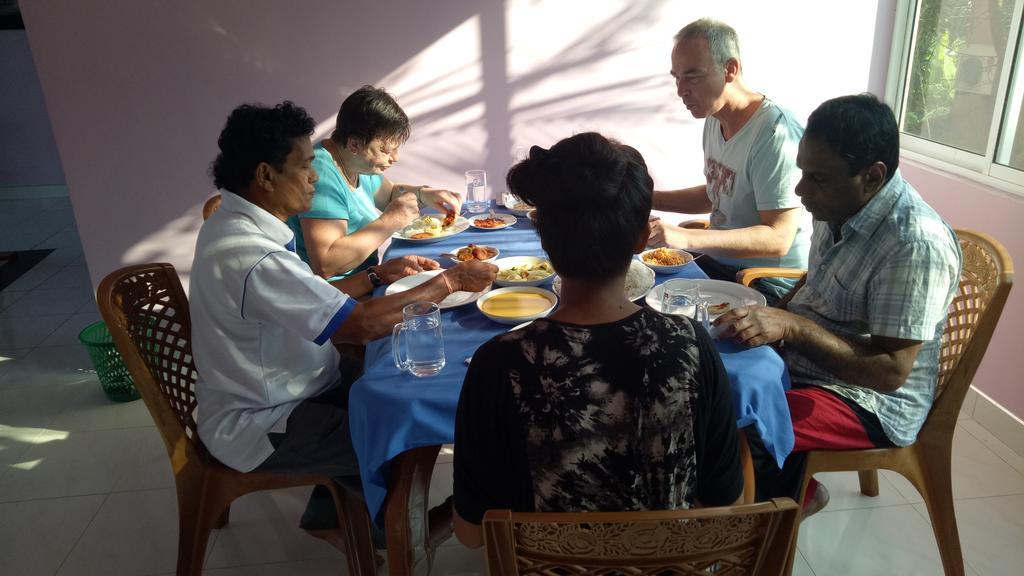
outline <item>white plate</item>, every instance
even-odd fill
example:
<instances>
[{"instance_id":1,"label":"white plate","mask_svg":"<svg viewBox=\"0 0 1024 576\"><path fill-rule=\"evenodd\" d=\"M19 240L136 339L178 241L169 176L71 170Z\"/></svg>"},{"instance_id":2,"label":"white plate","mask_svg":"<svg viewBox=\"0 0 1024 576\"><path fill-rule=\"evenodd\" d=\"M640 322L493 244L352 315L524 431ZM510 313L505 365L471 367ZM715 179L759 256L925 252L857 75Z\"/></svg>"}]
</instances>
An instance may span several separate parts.
<instances>
[{"instance_id":1,"label":"white plate","mask_svg":"<svg viewBox=\"0 0 1024 576\"><path fill-rule=\"evenodd\" d=\"M445 271L442 270L431 270L404 277L389 285L385 292L385 295L391 295L406 291L416 287ZM448 309L460 306L474 302L491 289L488 288L482 291L478 292L455 291L438 304L440 309Z\"/></svg>"},{"instance_id":2,"label":"white plate","mask_svg":"<svg viewBox=\"0 0 1024 576\"><path fill-rule=\"evenodd\" d=\"M515 331L526 327L533 323L533 319L528 321L524 322L515 326L514 326L510 329L507 331L510 332Z\"/></svg>"},{"instance_id":3,"label":"white plate","mask_svg":"<svg viewBox=\"0 0 1024 576\"><path fill-rule=\"evenodd\" d=\"M534 207L526 204L521 204L518 206L522 206L522 208L515 208L507 206L505 207L510 213L520 217L525 217L530 210L534 209Z\"/></svg>"},{"instance_id":4,"label":"white plate","mask_svg":"<svg viewBox=\"0 0 1024 576\"><path fill-rule=\"evenodd\" d=\"M558 299L556 295L550 291L535 287L526 286L522 287L515 287L499 288L491 291L482 297L477 301L477 306L481 313L493 321L502 324L509 324L526 325L521 323L527 320L526 324L535 319L547 316L557 305ZM485 303L490 299L508 293L525 293L538 294L544 296L550 303L549 307L539 313L512 317L510 316L498 316L487 313L483 308Z\"/></svg>"},{"instance_id":5,"label":"white plate","mask_svg":"<svg viewBox=\"0 0 1024 576\"><path fill-rule=\"evenodd\" d=\"M684 261L682 264L674 265L660 265L645 261L643 257L657 249L652 249L641 252L639 256L639 260L657 273L666 274L673 274L677 272L694 259L693 255L683 250L673 249L668 249L678 254L683 257Z\"/></svg>"},{"instance_id":6,"label":"white plate","mask_svg":"<svg viewBox=\"0 0 1024 576\"><path fill-rule=\"evenodd\" d=\"M701 296L711 305L719 304L725 302L730 303L730 308L753 305L766 306L765 296L751 288L735 283L726 281L706 279L693 279L699 285ZM664 284L654 287L646 297L646 303L653 309L660 312L664 290ZM709 315L712 320L720 315L709 311Z\"/></svg>"},{"instance_id":7,"label":"white plate","mask_svg":"<svg viewBox=\"0 0 1024 576\"><path fill-rule=\"evenodd\" d=\"M501 230L513 225L517 222L517 218L510 214L495 213L493 218L502 220L505 224L504 226L494 227L483 227L475 224L475 220L480 219L485 219L491 217L487 214L476 215L469 219L469 225L476 229L486 231Z\"/></svg>"},{"instance_id":8,"label":"white plate","mask_svg":"<svg viewBox=\"0 0 1024 576\"><path fill-rule=\"evenodd\" d=\"M639 284L632 293L626 295L632 301L636 301L644 297L651 291L654 286L655 280L655 272L638 260L633 259L630 263L630 269L634 271L634 274L639 274L641 279ZM556 294L560 295L561 281L560 277L556 277L553 282L552 288Z\"/></svg>"},{"instance_id":9,"label":"white plate","mask_svg":"<svg viewBox=\"0 0 1024 576\"><path fill-rule=\"evenodd\" d=\"M489 248L495 250L495 255L490 258L485 259L480 261L485 262L492 262L497 259L500 254L500 251L497 247L480 244L475 245L484 248ZM449 252L454 255L457 255L459 251L469 247L467 246L461 246ZM455 264L462 262L456 258L443 257L449 260Z\"/></svg>"},{"instance_id":10,"label":"white plate","mask_svg":"<svg viewBox=\"0 0 1024 576\"><path fill-rule=\"evenodd\" d=\"M461 216L457 216L453 224L448 229L443 229L440 235L432 237L420 239L415 239L404 237L404 229L393 234L391 238L408 242L425 244L430 243L437 242L451 236L461 233L468 229L470 225L469 220ZM439 215L440 219L444 217Z\"/></svg>"},{"instance_id":11,"label":"white plate","mask_svg":"<svg viewBox=\"0 0 1024 576\"><path fill-rule=\"evenodd\" d=\"M499 268L499 272L515 266L534 265L544 262L550 263L546 258L530 256L516 256L497 259L491 262ZM546 282L552 278L552 274L539 279L518 281L510 280L495 279L493 284L504 287L537 286Z\"/></svg>"}]
</instances>

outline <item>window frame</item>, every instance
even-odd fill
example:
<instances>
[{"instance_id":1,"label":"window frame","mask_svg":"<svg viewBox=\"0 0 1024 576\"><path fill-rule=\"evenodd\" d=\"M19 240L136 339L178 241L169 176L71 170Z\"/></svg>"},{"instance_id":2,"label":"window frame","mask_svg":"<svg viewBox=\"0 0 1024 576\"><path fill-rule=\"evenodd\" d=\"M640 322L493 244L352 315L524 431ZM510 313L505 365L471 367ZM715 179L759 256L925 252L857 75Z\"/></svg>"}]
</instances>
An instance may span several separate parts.
<instances>
[{"instance_id":1,"label":"window frame","mask_svg":"<svg viewBox=\"0 0 1024 576\"><path fill-rule=\"evenodd\" d=\"M1007 104L1014 72L1018 74L1019 92L1024 91L1024 60L1019 70L1015 70L1022 48L1022 25L1024 21L1024 0L1016 1L1008 35L1006 51L1000 56L1006 64L1000 71L992 121L989 130L985 153L981 155L922 138L902 131L912 59L916 41L917 22L923 0L897 0L893 28L892 44L884 99L893 109L900 127L901 154L911 160L965 177L991 187L1024 197L1024 171L995 163L998 144L1009 115Z\"/></svg>"}]
</instances>

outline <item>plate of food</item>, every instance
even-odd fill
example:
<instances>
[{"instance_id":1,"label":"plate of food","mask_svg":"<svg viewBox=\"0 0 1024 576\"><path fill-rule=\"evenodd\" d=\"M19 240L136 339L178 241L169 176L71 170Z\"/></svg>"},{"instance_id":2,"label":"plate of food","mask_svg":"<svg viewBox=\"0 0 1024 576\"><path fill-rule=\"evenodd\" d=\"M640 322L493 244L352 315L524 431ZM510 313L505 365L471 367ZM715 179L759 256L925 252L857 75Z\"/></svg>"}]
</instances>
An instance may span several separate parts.
<instances>
[{"instance_id":1,"label":"plate of food","mask_svg":"<svg viewBox=\"0 0 1024 576\"><path fill-rule=\"evenodd\" d=\"M637 260L631 260L629 269L626 276L625 281L624 290L628 299L635 302L648 294L654 286L655 280L655 272ZM552 288L556 294L560 295L561 283L561 277L556 277L553 282Z\"/></svg>"},{"instance_id":2,"label":"plate of food","mask_svg":"<svg viewBox=\"0 0 1024 576\"><path fill-rule=\"evenodd\" d=\"M513 225L517 222L517 218L510 214L492 214L485 217L477 217L469 221L470 226L477 229L484 230L496 230L506 228Z\"/></svg>"},{"instance_id":3,"label":"plate of food","mask_svg":"<svg viewBox=\"0 0 1024 576\"><path fill-rule=\"evenodd\" d=\"M458 248L450 253L440 255L443 257L447 257L456 263L474 260L479 260L485 262L491 262L495 260L500 253L499 249L495 247L475 244L471 244Z\"/></svg>"},{"instance_id":4,"label":"plate of food","mask_svg":"<svg viewBox=\"0 0 1024 576\"><path fill-rule=\"evenodd\" d=\"M516 286L495 289L482 296L477 302L477 308L486 316L497 323L522 325L523 321L529 321L546 316L557 306L557 298L555 294L547 290L535 287L525 286Z\"/></svg>"},{"instance_id":5,"label":"plate of food","mask_svg":"<svg viewBox=\"0 0 1024 576\"><path fill-rule=\"evenodd\" d=\"M427 243L436 242L442 239L465 231L470 225L468 219L461 216L456 216L453 211L445 215L433 214L420 216L407 226L392 235L392 239L421 243Z\"/></svg>"},{"instance_id":6,"label":"plate of food","mask_svg":"<svg viewBox=\"0 0 1024 576\"><path fill-rule=\"evenodd\" d=\"M550 262L546 258L530 256L517 256L498 259L492 262L499 270L494 283L502 287L515 286L537 286L545 282L554 274L554 270Z\"/></svg>"},{"instance_id":7,"label":"plate of food","mask_svg":"<svg viewBox=\"0 0 1024 576\"><path fill-rule=\"evenodd\" d=\"M416 287L436 276L444 272L443 270L431 270L422 272L404 277L389 285L385 291L385 295L391 295L406 291ZM476 292L456 291L448 296L438 304L439 308L443 310L453 308L474 302L490 290L489 286L486 290Z\"/></svg>"},{"instance_id":8,"label":"plate of food","mask_svg":"<svg viewBox=\"0 0 1024 576\"><path fill-rule=\"evenodd\" d=\"M766 306L765 296L751 288L732 282L708 279L695 279L692 281L698 284L701 296L708 304L708 314L710 319L714 319L732 308L755 305ZM653 288L646 298L647 305L660 313L664 289L663 284Z\"/></svg>"},{"instance_id":9,"label":"plate of food","mask_svg":"<svg viewBox=\"0 0 1024 576\"><path fill-rule=\"evenodd\" d=\"M683 250L667 248L662 247L644 251L640 253L640 261L652 269L657 273L666 274L673 274L677 272L694 259L693 255Z\"/></svg>"},{"instance_id":10,"label":"plate of food","mask_svg":"<svg viewBox=\"0 0 1024 576\"><path fill-rule=\"evenodd\" d=\"M517 216L527 216L527 213L535 207L515 197L513 197L514 199L512 204L506 204L505 207L511 213Z\"/></svg>"}]
</instances>

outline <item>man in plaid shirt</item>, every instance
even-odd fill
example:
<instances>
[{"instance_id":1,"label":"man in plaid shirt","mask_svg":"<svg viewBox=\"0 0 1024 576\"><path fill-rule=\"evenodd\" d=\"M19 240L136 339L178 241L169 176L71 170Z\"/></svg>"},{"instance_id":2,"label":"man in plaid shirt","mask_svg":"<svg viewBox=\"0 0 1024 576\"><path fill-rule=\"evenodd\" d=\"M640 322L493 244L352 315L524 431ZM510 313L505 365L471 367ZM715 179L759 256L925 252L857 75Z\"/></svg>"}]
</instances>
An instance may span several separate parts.
<instances>
[{"instance_id":1,"label":"man in plaid shirt","mask_svg":"<svg viewBox=\"0 0 1024 576\"><path fill-rule=\"evenodd\" d=\"M811 114L796 158L803 175L795 191L814 219L808 274L776 307L747 307L731 310L716 320L722 335L751 346L776 343L787 364L794 387L787 393L796 440L794 450L781 472L751 443L758 469L758 498L795 495L807 449L861 449L882 446L906 446L914 441L931 407L938 370L939 345L948 306L959 283L961 256L955 233L901 176L898 170L899 131L891 109L871 94L830 99ZM813 481L808 490L804 514L814 513L827 503L828 493Z\"/></svg>"}]
</instances>

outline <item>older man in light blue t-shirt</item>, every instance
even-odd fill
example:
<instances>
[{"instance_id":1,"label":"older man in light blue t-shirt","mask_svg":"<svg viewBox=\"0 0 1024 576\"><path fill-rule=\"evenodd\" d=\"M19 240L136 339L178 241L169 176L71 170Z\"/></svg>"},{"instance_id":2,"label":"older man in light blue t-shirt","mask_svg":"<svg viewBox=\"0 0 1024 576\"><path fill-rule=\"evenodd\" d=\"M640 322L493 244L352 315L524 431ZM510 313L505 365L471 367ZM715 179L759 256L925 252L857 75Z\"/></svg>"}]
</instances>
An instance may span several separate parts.
<instances>
[{"instance_id":1,"label":"older man in light blue t-shirt","mask_svg":"<svg viewBox=\"0 0 1024 576\"><path fill-rule=\"evenodd\" d=\"M677 34L672 56L672 74L677 84L677 93L694 118L706 118L703 139L706 184L684 189L654 192L654 209L690 213L710 213L710 227L706 230L689 229L652 218L650 245L679 248L708 254L700 265L711 277L734 281L737 270L755 267L806 268L811 222L793 191L800 175L795 164L796 150L804 129L791 113L764 96L747 88L742 80L737 37L732 27L706 18L687 25ZM779 299L796 283L792 279L770 278L755 285L771 302Z\"/></svg>"}]
</instances>

